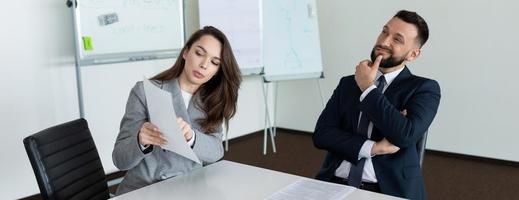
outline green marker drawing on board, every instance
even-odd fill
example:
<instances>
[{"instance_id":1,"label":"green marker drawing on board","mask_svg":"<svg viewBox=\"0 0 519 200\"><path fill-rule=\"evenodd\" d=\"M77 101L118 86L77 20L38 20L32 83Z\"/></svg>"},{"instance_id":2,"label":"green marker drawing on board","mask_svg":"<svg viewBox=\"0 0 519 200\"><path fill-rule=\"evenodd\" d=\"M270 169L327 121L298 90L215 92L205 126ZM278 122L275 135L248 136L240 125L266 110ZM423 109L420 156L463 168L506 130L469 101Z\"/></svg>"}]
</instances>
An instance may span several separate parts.
<instances>
[{"instance_id":1,"label":"green marker drawing on board","mask_svg":"<svg viewBox=\"0 0 519 200\"><path fill-rule=\"evenodd\" d=\"M93 50L92 39L90 36L84 36L82 37L83 41L84 50L88 51L92 51Z\"/></svg>"}]
</instances>

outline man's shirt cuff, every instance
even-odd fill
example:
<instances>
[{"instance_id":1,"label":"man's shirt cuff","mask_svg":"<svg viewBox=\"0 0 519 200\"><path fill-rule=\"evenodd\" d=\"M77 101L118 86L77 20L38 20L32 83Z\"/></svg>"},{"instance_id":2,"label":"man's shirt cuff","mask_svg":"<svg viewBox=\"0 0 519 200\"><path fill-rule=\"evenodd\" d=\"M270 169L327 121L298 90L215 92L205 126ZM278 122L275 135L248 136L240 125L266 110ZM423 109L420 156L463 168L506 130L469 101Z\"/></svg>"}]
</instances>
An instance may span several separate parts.
<instances>
[{"instance_id":1,"label":"man's shirt cuff","mask_svg":"<svg viewBox=\"0 0 519 200\"><path fill-rule=\"evenodd\" d=\"M378 87L374 86L376 85L372 85L366 89L361 95L359 99L361 102L362 102L365 97L369 94L369 92Z\"/></svg>"},{"instance_id":2,"label":"man's shirt cuff","mask_svg":"<svg viewBox=\"0 0 519 200\"><path fill-rule=\"evenodd\" d=\"M371 152L371 150L375 142L371 140L366 140L362 146L359 153L359 161L362 158L370 158L372 157Z\"/></svg>"}]
</instances>

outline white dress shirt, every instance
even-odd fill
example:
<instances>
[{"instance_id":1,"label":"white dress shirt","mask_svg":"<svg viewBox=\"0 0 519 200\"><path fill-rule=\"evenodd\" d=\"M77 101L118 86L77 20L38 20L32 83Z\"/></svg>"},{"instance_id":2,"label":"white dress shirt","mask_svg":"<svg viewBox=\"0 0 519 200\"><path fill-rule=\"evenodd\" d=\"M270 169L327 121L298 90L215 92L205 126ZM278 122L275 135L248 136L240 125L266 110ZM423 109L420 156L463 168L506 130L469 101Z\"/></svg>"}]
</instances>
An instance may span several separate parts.
<instances>
[{"instance_id":1,"label":"white dress shirt","mask_svg":"<svg viewBox=\"0 0 519 200\"><path fill-rule=\"evenodd\" d=\"M363 170L362 181L367 182L377 183L378 181L376 176L371 158L371 150L375 142L371 140L366 140L362 146L359 153L358 159L366 158L365 164ZM348 161L344 160L339 167L335 170L335 176L347 179L350 171L351 165ZM384 74L386 82L382 90L382 94L397 76L404 68L403 66L402 68L390 73ZM377 88L376 86L378 83L378 78L383 74L378 70L376 77L377 82L366 89L360 96L359 101L363 102L362 101L373 89ZM368 138L371 138L373 127L373 123L369 121L368 130ZM359 118L360 123L360 116L363 114L360 111Z\"/></svg>"},{"instance_id":2,"label":"white dress shirt","mask_svg":"<svg viewBox=\"0 0 519 200\"><path fill-rule=\"evenodd\" d=\"M190 93L188 93L188 92L181 89L182 96L184 100L184 102L186 109L187 109L191 99L193 95ZM196 135L194 131L192 129L192 138L189 140L187 142L190 147L192 147L194 143L195 139L195 135ZM187 119L183 119L184 121Z\"/></svg>"}]
</instances>

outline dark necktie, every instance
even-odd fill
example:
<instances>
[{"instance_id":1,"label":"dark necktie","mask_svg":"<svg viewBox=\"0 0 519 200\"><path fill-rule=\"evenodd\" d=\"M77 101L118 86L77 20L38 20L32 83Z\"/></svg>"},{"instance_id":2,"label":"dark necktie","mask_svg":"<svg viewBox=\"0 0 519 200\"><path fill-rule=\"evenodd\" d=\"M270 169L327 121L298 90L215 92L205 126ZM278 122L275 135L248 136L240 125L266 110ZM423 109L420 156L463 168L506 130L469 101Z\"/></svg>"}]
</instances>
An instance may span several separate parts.
<instances>
[{"instance_id":1,"label":"dark necktie","mask_svg":"<svg viewBox=\"0 0 519 200\"><path fill-rule=\"evenodd\" d=\"M365 164L366 158L361 158L357 164L356 165L352 164L350 170L348 178L348 185L358 188L360 185L362 180L362 176L363 170ZM362 113L359 124L358 129L358 134L364 135L364 136L368 137L368 130L369 124L370 122L365 113ZM384 76L380 76L378 80L377 89L381 92L382 92L386 82Z\"/></svg>"}]
</instances>

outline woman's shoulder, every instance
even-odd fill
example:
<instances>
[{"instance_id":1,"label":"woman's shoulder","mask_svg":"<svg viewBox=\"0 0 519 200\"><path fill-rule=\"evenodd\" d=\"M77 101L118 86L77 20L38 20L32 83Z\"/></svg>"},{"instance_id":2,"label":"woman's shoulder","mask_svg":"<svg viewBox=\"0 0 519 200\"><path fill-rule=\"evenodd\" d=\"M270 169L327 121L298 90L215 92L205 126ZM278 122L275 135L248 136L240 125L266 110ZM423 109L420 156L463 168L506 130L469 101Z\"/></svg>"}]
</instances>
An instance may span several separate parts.
<instances>
[{"instance_id":1,"label":"woman's shoulder","mask_svg":"<svg viewBox=\"0 0 519 200\"><path fill-rule=\"evenodd\" d=\"M144 91L144 81L137 81L134 86L133 85L132 92L134 92L143 93ZM160 88L163 83L161 82L163 81L157 80L149 80L149 82L150 82L154 85Z\"/></svg>"},{"instance_id":2,"label":"woman's shoulder","mask_svg":"<svg viewBox=\"0 0 519 200\"><path fill-rule=\"evenodd\" d=\"M139 94L144 93L144 86L143 81L137 81L134 85L131 90L132 93Z\"/></svg>"}]
</instances>

